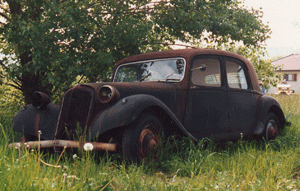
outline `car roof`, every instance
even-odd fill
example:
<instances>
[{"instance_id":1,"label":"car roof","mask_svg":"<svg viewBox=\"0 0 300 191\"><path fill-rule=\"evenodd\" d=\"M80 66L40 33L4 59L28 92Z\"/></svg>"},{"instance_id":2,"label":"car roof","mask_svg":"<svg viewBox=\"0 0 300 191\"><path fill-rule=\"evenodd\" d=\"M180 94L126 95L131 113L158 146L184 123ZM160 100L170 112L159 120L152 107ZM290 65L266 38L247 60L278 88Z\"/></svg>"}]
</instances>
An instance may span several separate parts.
<instances>
[{"instance_id":1,"label":"car roof","mask_svg":"<svg viewBox=\"0 0 300 191\"><path fill-rule=\"evenodd\" d=\"M138 55L128 57L121 60L117 63L114 69L114 73L118 66L125 63L137 62L140 61L156 59L168 58L181 57L185 58L187 62L187 64L189 64L195 56L202 55L217 55L230 57L235 58L244 62L248 69L252 84L253 89L259 91L260 91L260 89L257 76L254 68L252 63L248 60L242 56L235 53L220 50L210 49L200 49L196 48L198 49L183 49L171 50L154 52L146 53Z\"/></svg>"}]
</instances>

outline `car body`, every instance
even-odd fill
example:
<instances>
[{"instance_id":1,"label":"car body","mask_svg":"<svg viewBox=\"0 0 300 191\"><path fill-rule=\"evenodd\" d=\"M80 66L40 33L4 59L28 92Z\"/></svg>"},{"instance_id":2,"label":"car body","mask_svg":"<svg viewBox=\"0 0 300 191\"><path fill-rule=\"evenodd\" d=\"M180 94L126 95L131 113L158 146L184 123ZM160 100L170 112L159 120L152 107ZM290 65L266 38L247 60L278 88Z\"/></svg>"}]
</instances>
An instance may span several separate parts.
<instances>
[{"instance_id":1,"label":"car body","mask_svg":"<svg viewBox=\"0 0 300 191\"><path fill-rule=\"evenodd\" d=\"M17 113L14 119L14 130L24 133L27 147L60 147L64 146L76 148L82 148L84 143L91 142L97 150L121 151L125 159L138 161L149 156L149 151L156 156L157 152L157 146L162 139L174 134L187 136L196 141L206 137L222 141L239 139L242 133L244 138L252 135L263 136L267 139L274 139L277 135L279 129L283 128L285 121L283 112L278 102L272 97L264 95L260 92L259 82L253 66L248 60L237 54L225 51L206 49L184 49L155 52L138 55L126 58L118 62L115 67L111 82L81 84L73 87L65 92L61 105L57 105L50 103L49 97L41 92L36 92L33 96L33 103L25 107ZM38 135L42 141L32 142Z\"/></svg>"}]
</instances>

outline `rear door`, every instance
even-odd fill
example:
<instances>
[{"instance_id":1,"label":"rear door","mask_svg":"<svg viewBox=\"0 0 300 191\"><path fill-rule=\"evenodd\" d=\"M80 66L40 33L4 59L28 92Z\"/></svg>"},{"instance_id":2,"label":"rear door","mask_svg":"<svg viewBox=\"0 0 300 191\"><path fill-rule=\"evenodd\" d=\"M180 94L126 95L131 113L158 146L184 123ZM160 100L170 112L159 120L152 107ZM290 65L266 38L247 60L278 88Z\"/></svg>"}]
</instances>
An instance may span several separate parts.
<instances>
[{"instance_id":1,"label":"rear door","mask_svg":"<svg viewBox=\"0 0 300 191\"><path fill-rule=\"evenodd\" d=\"M227 92L225 84L226 81L224 80L225 70L221 63L222 60L221 57L215 56L202 56L196 58L193 62L191 72L190 86L188 92L187 101L184 124L188 131L194 135L198 139L209 136L209 135L222 133L228 131L228 114L227 110L228 100Z\"/></svg>"},{"instance_id":2,"label":"rear door","mask_svg":"<svg viewBox=\"0 0 300 191\"><path fill-rule=\"evenodd\" d=\"M226 74L228 86L228 104L230 123L230 132L235 132L239 136L240 133L246 133L246 132L250 133L255 121L256 101L253 93L247 68L244 63L238 60L230 58L225 58L226 64Z\"/></svg>"}]
</instances>

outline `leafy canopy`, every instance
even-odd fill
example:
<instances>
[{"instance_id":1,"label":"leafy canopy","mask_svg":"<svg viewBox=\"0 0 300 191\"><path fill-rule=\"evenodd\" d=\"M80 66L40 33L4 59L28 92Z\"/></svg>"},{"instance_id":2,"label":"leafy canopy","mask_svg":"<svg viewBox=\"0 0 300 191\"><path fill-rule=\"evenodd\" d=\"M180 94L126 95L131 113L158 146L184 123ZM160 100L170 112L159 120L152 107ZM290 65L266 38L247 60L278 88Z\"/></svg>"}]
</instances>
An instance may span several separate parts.
<instances>
[{"instance_id":1,"label":"leafy canopy","mask_svg":"<svg viewBox=\"0 0 300 191\"><path fill-rule=\"evenodd\" d=\"M247 46L260 47L269 36L270 32L269 27L261 22L262 12L255 10L249 10L242 6L243 4L237 0L120 0L21 0L1 0L0 10L0 16L4 19L1 23L0 29L1 35L1 49L5 56L0 64L5 71L0 78L6 78L11 80L14 87L22 91L26 103L31 103L31 96L34 91L42 91L54 97L60 94L81 76L90 81L108 80L115 62L125 57L141 53L171 48L171 45L178 41L196 44L210 42L221 44L227 42L239 42ZM78 83L82 82L80 77Z\"/></svg>"}]
</instances>

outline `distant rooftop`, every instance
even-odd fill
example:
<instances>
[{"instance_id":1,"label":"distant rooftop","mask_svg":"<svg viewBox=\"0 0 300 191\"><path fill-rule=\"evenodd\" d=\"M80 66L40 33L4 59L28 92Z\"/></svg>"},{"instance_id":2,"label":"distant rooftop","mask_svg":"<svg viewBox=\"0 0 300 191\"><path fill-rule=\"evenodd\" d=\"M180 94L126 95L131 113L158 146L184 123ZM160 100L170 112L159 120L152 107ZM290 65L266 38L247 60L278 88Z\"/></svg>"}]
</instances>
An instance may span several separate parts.
<instances>
[{"instance_id":1,"label":"distant rooftop","mask_svg":"<svg viewBox=\"0 0 300 191\"><path fill-rule=\"evenodd\" d=\"M272 62L273 65L276 66L282 66L283 64L282 70L289 70L287 71L294 70L300 70L300 54L291 54L291 55L281 58Z\"/></svg>"}]
</instances>

